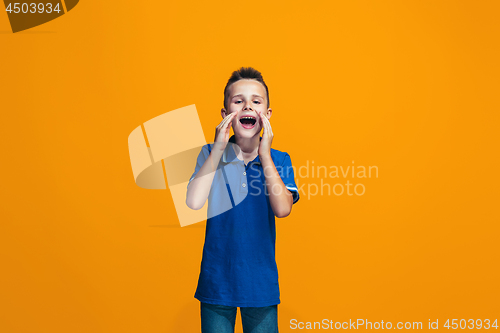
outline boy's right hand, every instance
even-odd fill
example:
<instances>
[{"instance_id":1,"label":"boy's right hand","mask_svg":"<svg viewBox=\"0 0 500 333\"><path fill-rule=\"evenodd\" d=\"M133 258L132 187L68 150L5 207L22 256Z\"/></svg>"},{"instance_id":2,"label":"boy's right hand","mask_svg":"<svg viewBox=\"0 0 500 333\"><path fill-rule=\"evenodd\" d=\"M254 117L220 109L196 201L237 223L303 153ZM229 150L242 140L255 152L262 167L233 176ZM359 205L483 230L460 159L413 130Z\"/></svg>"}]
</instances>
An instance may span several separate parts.
<instances>
[{"instance_id":1,"label":"boy's right hand","mask_svg":"<svg viewBox=\"0 0 500 333\"><path fill-rule=\"evenodd\" d=\"M216 128L216 132L214 142L214 148L219 149L222 151L225 149L229 140L230 129L232 124L232 121L235 116L238 112L239 111L235 111L226 116Z\"/></svg>"}]
</instances>

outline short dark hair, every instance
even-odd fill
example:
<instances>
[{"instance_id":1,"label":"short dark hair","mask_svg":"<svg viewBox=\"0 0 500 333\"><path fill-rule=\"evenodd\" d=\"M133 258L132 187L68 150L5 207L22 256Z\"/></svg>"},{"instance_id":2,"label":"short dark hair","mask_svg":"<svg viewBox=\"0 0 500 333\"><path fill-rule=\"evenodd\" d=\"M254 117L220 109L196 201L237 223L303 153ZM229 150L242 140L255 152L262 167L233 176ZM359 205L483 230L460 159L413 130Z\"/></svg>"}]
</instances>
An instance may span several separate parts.
<instances>
[{"instance_id":1,"label":"short dark hair","mask_svg":"<svg viewBox=\"0 0 500 333\"><path fill-rule=\"evenodd\" d=\"M231 76L228 81L224 90L224 108L228 109L227 108L227 100L229 97L229 89L232 84L240 80L245 79L252 79L257 81L261 83L265 87L267 100L267 107L268 109L270 104L269 99L269 93L268 88L264 81L263 77L261 73L255 69L251 67L241 67L241 68L233 72Z\"/></svg>"}]
</instances>

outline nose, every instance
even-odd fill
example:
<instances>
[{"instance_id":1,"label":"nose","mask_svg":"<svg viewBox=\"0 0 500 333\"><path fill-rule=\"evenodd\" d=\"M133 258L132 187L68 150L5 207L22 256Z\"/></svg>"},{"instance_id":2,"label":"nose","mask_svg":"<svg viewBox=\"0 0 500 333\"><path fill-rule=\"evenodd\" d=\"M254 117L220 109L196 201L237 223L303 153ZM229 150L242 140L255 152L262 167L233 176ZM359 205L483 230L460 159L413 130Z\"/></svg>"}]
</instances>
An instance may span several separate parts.
<instances>
[{"instance_id":1,"label":"nose","mask_svg":"<svg viewBox=\"0 0 500 333\"><path fill-rule=\"evenodd\" d=\"M247 101L244 106L243 111L253 110L251 106L251 101Z\"/></svg>"}]
</instances>

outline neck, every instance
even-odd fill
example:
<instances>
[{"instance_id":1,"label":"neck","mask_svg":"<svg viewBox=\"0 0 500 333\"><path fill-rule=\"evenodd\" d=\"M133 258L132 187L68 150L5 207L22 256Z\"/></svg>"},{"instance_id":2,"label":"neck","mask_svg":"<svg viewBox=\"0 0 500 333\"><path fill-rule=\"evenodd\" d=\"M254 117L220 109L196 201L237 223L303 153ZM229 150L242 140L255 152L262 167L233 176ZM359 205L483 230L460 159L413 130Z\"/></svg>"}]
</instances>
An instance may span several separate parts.
<instances>
[{"instance_id":1,"label":"neck","mask_svg":"<svg viewBox=\"0 0 500 333\"><path fill-rule=\"evenodd\" d=\"M236 153L238 154L236 155L240 155L240 153L245 157L254 155L258 153L258 150L260 142L260 133L257 133L256 135L250 138L247 138L241 137L235 134L235 140L236 144L240 151Z\"/></svg>"}]
</instances>

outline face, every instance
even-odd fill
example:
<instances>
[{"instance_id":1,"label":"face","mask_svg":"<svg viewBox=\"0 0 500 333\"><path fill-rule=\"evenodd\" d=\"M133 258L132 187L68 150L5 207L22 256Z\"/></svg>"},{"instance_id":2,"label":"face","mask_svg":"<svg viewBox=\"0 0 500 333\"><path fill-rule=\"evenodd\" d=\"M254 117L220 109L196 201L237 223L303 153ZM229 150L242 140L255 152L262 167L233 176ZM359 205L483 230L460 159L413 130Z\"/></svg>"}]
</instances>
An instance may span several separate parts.
<instances>
[{"instance_id":1,"label":"face","mask_svg":"<svg viewBox=\"0 0 500 333\"><path fill-rule=\"evenodd\" d=\"M223 118L228 115L234 112L239 112L232 121L232 125L235 135L246 138L250 138L256 135L260 135L262 128L262 124L257 111L262 112L268 119L271 117L272 111L267 105L266 91L264 86L258 81L250 79L243 79L232 84L229 89L228 109L222 109L221 114Z\"/></svg>"}]
</instances>

